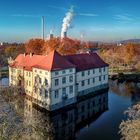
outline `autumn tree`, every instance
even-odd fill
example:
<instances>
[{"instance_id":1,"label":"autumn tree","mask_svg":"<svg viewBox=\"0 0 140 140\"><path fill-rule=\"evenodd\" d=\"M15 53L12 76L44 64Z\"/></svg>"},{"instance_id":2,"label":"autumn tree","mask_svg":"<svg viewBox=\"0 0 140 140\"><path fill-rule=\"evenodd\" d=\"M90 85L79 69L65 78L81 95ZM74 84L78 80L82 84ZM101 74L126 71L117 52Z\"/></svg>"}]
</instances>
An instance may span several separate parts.
<instances>
[{"instance_id":1,"label":"autumn tree","mask_svg":"<svg viewBox=\"0 0 140 140\"><path fill-rule=\"evenodd\" d=\"M129 64L130 63L131 63L133 58L136 54L137 50L136 52L136 48L135 45L130 43L131 44L128 44L122 47L123 57L125 62Z\"/></svg>"},{"instance_id":2,"label":"autumn tree","mask_svg":"<svg viewBox=\"0 0 140 140\"><path fill-rule=\"evenodd\" d=\"M59 48L60 44L60 39L58 38L52 38L49 40L45 41L42 53L44 54L48 54L50 52L54 50L57 50Z\"/></svg>"},{"instance_id":3,"label":"autumn tree","mask_svg":"<svg viewBox=\"0 0 140 140\"><path fill-rule=\"evenodd\" d=\"M75 54L81 49L81 45L79 40L73 40L69 38L65 38L62 40L61 41L59 48L57 50L59 53L64 55Z\"/></svg>"},{"instance_id":4,"label":"autumn tree","mask_svg":"<svg viewBox=\"0 0 140 140\"><path fill-rule=\"evenodd\" d=\"M23 45L19 46L9 46L5 48L4 52L6 57L11 57L15 58L19 53L23 53L25 50Z\"/></svg>"},{"instance_id":5,"label":"autumn tree","mask_svg":"<svg viewBox=\"0 0 140 140\"><path fill-rule=\"evenodd\" d=\"M44 40L40 39L32 39L30 40L25 44L25 48L27 53L41 54L42 54L44 47L43 49L44 45L44 42L45 44Z\"/></svg>"}]
</instances>

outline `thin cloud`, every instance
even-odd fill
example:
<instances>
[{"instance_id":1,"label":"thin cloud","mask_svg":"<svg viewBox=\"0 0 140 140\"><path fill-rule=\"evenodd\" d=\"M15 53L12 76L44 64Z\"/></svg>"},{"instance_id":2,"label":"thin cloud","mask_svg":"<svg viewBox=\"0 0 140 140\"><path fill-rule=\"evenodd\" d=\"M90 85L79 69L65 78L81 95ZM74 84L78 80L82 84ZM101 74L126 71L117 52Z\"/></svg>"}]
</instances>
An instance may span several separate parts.
<instances>
[{"instance_id":1,"label":"thin cloud","mask_svg":"<svg viewBox=\"0 0 140 140\"><path fill-rule=\"evenodd\" d=\"M134 19L130 16L132 15L125 14L121 14L123 15L115 15L114 18L115 19L119 21L132 21Z\"/></svg>"},{"instance_id":2,"label":"thin cloud","mask_svg":"<svg viewBox=\"0 0 140 140\"><path fill-rule=\"evenodd\" d=\"M9 15L13 17L18 17L31 18L39 18L43 16L50 16L48 15L32 15L20 14L16 14L12 15Z\"/></svg>"},{"instance_id":3,"label":"thin cloud","mask_svg":"<svg viewBox=\"0 0 140 140\"><path fill-rule=\"evenodd\" d=\"M82 16L91 17L95 17L99 15L91 13L90 13L79 13L75 15Z\"/></svg>"}]
</instances>

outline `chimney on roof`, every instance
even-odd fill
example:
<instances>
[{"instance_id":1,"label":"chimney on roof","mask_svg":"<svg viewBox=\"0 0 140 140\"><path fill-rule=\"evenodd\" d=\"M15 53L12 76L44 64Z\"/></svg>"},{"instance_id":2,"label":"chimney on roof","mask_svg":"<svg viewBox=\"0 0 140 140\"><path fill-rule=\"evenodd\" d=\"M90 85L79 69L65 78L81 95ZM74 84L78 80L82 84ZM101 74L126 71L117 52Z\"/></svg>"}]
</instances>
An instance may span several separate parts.
<instances>
[{"instance_id":1,"label":"chimney on roof","mask_svg":"<svg viewBox=\"0 0 140 140\"><path fill-rule=\"evenodd\" d=\"M30 59L33 55L33 53L30 53Z\"/></svg>"},{"instance_id":2,"label":"chimney on roof","mask_svg":"<svg viewBox=\"0 0 140 140\"><path fill-rule=\"evenodd\" d=\"M24 58L27 54L28 53L24 53Z\"/></svg>"}]
</instances>

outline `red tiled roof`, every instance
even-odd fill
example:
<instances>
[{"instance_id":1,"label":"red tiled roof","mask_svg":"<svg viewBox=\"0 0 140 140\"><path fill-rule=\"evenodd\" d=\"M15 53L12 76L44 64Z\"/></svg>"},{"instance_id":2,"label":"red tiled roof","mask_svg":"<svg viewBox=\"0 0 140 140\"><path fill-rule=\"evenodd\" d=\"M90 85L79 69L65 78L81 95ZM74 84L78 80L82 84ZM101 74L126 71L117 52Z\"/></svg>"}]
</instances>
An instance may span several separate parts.
<instances>
[{"instance_id":1,"label":"red tiled roof","mask_svg":"<svg viewBox=\"0 0 140 140\"><path fill-rule=\"evenodd\" d=\"M23 56L25 55L23 54L19 54L21 55L18 55L13 64L9 65L12 67L24 67L26 69L31 70L34 65L39 63L42 59L46 57L47 56L35 55L32 56L28 55Z\"/></svg>"},{"instance_id":2,"label":"red tiled roof","mask_svg":"<svg viewBox=\"0 0 140 140\"><path fill-rule=\"evenodd\" d=\"M18 55L13 64L9 65L12 67L22 67L26 70L27 70L31 71L33 66L37 68L51 71L56 70L60 70L70 68L72 68L76 66L74 65L68 61L62 56L55 51L53 51L46 56L40 55L34 55L32 56L28 55L24 56L23 54Z\"/></svg>"},{"instance_id":3,"label":"red tiled roof","mask_svg":"<svg viewBox=\"0 0 140 140\"><path fill-rule=\"evenodd\" d=\"M33 67L46 70L52 71L65 69L69 68L73 68L76 67L76 70L79 71L95 68L98 68L108 66L108 64L107 64L95 53L78 54L74 55L62 56L58 53L55 51L53 51L46 56L40 55L33 55L33 56L21 54L15 59L14 63L9 66L14 67L22 67L26 70L27 70L31 71Z\"/></svg>"},{"instance_id":4,"label":"red tiled roof","mask_svg":"<svg viewBox=\"0 0 140 140\"><path fill-rule=\"evenodd\" d=\"M95 68L99 68L104 67L109 65L103 61L96 53L84 53L86 54L82 54L70 55L64 57L67 59L67 60L75 65L76 65L76 67L77 71L81 71L90 69Z\"/></svg>"},{"instance_id":5,"label":"red tiled roof","mask_svg":"<svg viewBox=\"0 0 140 140\"><path fill-rule=\"evenodd\" d=\"M73 68L76 66L70 62L58 53L55 51L53 51L43 59L36 65L33 67L35 67L51 71L60 70L69 68Z\"/></svg>"}]
</instances>

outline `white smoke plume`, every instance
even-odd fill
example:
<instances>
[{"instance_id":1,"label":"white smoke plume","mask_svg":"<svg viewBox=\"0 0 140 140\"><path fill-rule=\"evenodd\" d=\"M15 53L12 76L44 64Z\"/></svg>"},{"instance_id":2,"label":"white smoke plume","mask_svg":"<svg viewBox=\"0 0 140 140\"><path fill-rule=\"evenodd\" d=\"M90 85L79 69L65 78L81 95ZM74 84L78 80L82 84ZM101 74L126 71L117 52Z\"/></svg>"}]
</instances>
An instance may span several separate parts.
<instances>
[{"instance_id":1,"label":"white smoke plume","mask_svg":"<svg viewBox=\"0 0 140 140\"><path fill-rule=\"evenodd\" d=\"M73 17L73 6L71 6L71 7L68 12L67 12L65 17L64 17L62 26L61 31L61 38L64 38L65 37L64 33L65 35L65 31L66 33L69 27L70 27L70 23Z\"/></svg>"}]
</instances>

